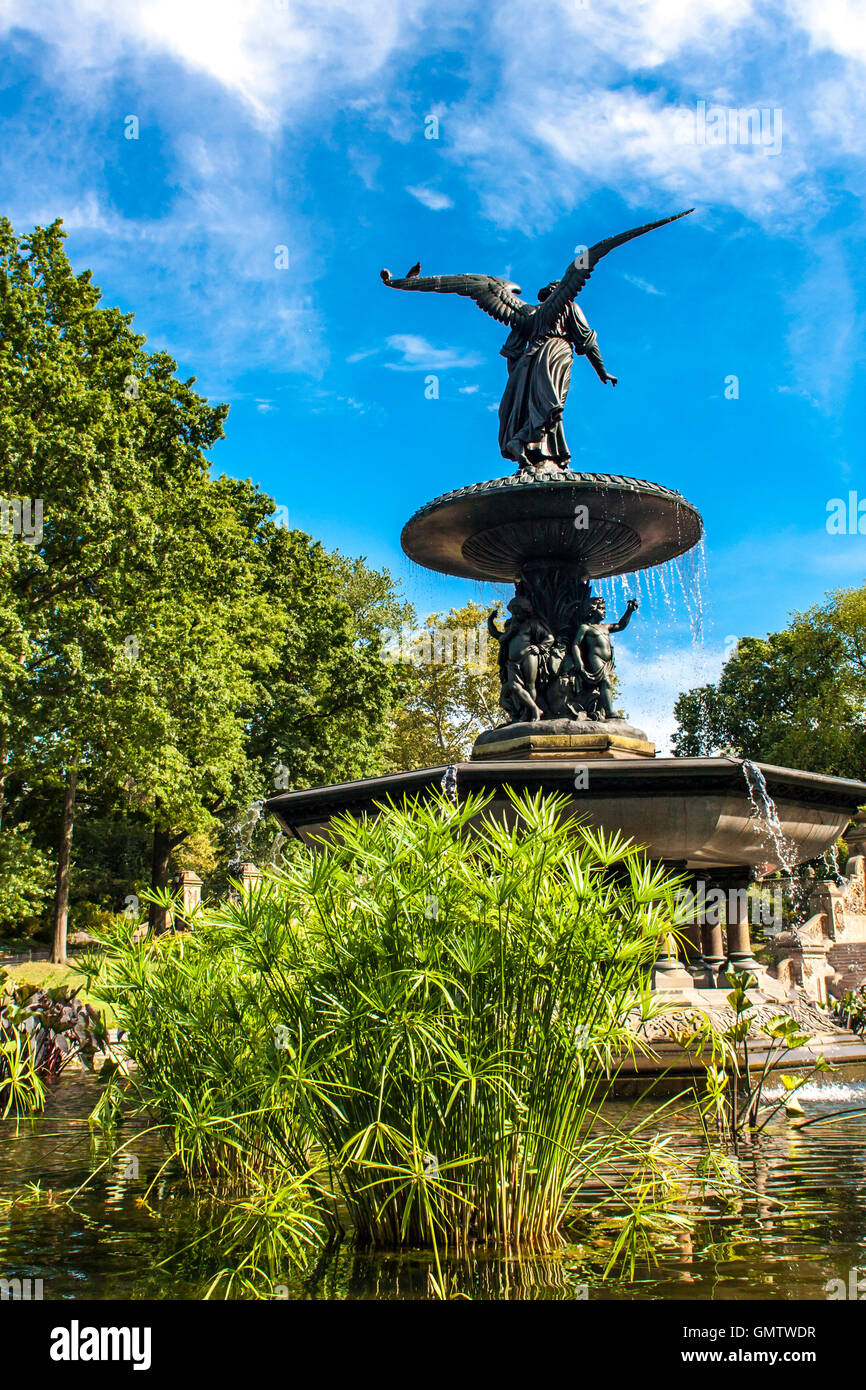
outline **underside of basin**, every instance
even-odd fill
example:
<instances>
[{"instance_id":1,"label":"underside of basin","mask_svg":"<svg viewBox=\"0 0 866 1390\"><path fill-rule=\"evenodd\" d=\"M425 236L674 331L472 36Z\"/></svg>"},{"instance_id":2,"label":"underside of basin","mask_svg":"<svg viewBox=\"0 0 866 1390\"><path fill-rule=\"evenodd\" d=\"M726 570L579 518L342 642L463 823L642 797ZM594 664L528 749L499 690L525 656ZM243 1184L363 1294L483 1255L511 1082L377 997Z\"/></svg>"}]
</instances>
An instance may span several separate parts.
<instances>
[{"instance_id":1,"label":"underside of basin","mask_svg":"<svg viewBox=\"0 0 866 1390\"><path fill-rule=\"evenodd\" d=\"M540 477L524 472L462 488L435 499L418 510L402 530L401 544L407 556L428 568L451 575L488 581L519 581L527 566L537 562L572 569L589 578L632 572L668 561L691 549L701 539L702 517L681 494L652 482L619 475L560 470L553 476Z\"/></svg>"},{"instance_id":2,"label":"underside of basin","mask_svg":"<svg viewBox=\"0 0 866 1390\"><path fill-rule=\"evenodd\" d=\"M701 759L651 758L580 760L582 789L575 790L577 760L521 761L490 760L455 765L458 796L484 792L494 796L490 810L508 821L515 815L505 790L567 794L571 810L583 814L589 823L610 833L617 830L647 849L650 858L695 868L748 867L766 863L782 869L766 824L751 805L741 759L723 757ZM866 802L866 783L758 764L777 810L785 839L793 846L798 864L821 855L836 842L858 808ZM428 769L278 795L266 803L287 832L305 841L323 833L335 813L376 814L378 804L399 803L406 797L427 797L439 791L446 768Z\"/></svg>"}]
</instances>

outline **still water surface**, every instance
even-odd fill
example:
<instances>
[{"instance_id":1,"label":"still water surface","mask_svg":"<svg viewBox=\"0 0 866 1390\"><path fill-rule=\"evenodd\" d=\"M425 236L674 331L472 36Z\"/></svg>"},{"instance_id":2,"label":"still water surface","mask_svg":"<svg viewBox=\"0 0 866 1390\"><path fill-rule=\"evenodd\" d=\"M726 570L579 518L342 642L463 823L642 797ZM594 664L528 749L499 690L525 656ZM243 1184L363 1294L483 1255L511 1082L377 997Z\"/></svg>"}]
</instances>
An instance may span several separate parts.
<instances>
[{"instance_id":1,"label":"still water surface","mask_svg":"<svg viewBox=\"0 0 866 1390\"><path fill-rule=\"evenodd\" d=\"M861 1292L866 1295L866 1115L853 1115L799 1130L781 1118L743 1158L742 1174L755 1192L734 1205L698 1215L691 1231L659 1246L655 1266L639 1265L633 1282L601 1279L605 1251L588 1229L586 1245L570 1244L554 1256L517 1259L484 1253L445 1267L457 1290L479 1299L825 1299L827 1282L839 1278L848 1286L850 1270L863 1269ZM141 1133L125 1151L138 1165L116 1156L70 1204L65 1199L106 1157L105 1143L91 1134L86 1118L98 1094L91 1077L70 1075L53 1089L45 1115L30 1122L0 1121L0 1277L42 1279L45 1299L197 1298L220 1265L218 1250L186 1247L213 1224L166 1170L153 1186L166 1153L155 1135ZM320 1256L303 1278L286 1279L288 1297L304 1299L427 1298L431 1257L420 1251L370 1255L345 1243ZM799 1092L808 1118L866 1105L866 1083L861 1069L826 1077ZM61 1201L17 1202L7 1210L2 1199L17 1198L33 1183L65 1195ZM674 1117L665 1122L681 1148L696 1147L692 1122ZM628 1107L618 1102L609 1109L624 1119ZM137 1132L126 1125L123 1142Z\"/></svg>"}]
</instances>

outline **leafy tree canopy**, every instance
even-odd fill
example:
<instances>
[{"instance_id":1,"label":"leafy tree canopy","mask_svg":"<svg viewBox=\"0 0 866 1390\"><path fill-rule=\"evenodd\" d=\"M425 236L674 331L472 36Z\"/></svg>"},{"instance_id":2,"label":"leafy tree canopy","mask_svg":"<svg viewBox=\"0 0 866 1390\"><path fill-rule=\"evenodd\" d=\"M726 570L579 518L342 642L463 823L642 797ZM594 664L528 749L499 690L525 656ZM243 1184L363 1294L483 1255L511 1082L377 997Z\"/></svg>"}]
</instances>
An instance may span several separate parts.
<instances>
[{"instance_id":1,"label":"leafy tree canopy","mask_svg":"<svg viewBox=\"0 0 866 1390\"><path fill-rule=\"evenodd\" d=\"M684 692L676 702L675 713L679 726L672 742L676 756L706 756L725 751L763 761L858 779L866 778L866 590L866 586L830 592L823 603L793 617L789 627L764 639L743 638L726 664L718 682Z\"/></svg>"}]
</instances>

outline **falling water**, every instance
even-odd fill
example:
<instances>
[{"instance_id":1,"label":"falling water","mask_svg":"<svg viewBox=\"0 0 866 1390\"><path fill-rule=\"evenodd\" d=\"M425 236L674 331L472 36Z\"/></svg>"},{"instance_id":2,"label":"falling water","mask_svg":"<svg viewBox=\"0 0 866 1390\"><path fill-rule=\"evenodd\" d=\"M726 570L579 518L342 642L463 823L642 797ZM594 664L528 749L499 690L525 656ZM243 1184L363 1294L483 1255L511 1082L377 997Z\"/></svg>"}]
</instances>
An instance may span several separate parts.
<instances>
[{"instance_id":1,"label":"falling water","mask_svg":"<svg viewBox=\"0 0 866 1390\"><path fill-rule=\"evenodd\" d=\"M281 866L283 857L283 848L286 838L282 830L278 830L274 836L266 856L266 862L272 866L278 868Z\"/></svg>"},{"instance_id":2,"label":"falling water","mask_svg":"<svg viewBox=\"0 0 866 1390\"><path fill-rule=\"evenodd\" d=\"M813 877L797 872L797 847L784 835L775 804L769 792L761 769L752 760L744 760L743 767L751 804L757 820L762 824L787 881L785 886L793 901L793 918L788 927L797 937L799 928L805 920L809 899L815 886Z\"/></svg>"},{"instance_id":3,"label":"falling water","mask_svg":"<svg viewBox=\"0 0 866 1390\"><path fill-rule=\"evenodd\" d=\"M440 783L442 791L447 798L456 804L457 800L457 769L455 764L449 764L446 768Z\"/></svg>"},{"instance_id":4,"label":"falling water","mask_svg":"<svg viewBox=\"0 0 866 1390\"><path fill-rule=\"evenodd\" d=\"M247 859L254 834L263 813L265 802L263 798L251 803L242 819L237 822L233 828L235 841L235 853L231 858L228 865L230 869L240 865Z\"/></svg>"},{"instance_id":5,"label":"falling water","mask_svg":"<svg viewBox=\"0 0 866 1390\"><path fill-rule=\"evenodd\" d=\"M846 886L848 881L842 874L840 870L837 846L834 844L822 855L822 861L825 865L827 870L827 877L833 879L834 882L841 887Z\"/></svg>"},{"instance_id":6,"label":"falling water","mask_svg":"<svg viewBox=\"0 0 866 1390\"><path fill-rule=\"evenodd\" d=\"M785 837L774 801L770 795L762 770L752 761L746 758L742 765L751 804L756 818L763 826L772 843L778 863L790 877L794 877L797 864L797 850L793 843Z\"/></svg>"}]
</instances>

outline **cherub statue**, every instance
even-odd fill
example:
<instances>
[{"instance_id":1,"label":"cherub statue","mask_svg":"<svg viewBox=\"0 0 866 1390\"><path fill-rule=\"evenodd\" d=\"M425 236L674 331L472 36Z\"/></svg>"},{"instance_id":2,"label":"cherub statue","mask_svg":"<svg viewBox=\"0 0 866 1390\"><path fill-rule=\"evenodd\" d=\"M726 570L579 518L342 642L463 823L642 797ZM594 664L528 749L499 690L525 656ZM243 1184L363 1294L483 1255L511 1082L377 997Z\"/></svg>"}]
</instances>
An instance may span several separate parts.
<instances>
[{"instance_id":1,"label":"cherub statue","mask_svg":"<svg viewBox=\"0 0 866 1390\"><path fill-rule=\"evenodd\" d=\"M609 634L624 630L639 607L638 599L633 598L628 601L625 613L617 622L608 624L605 620L606 611L605 600L599 595L590 600L584 620L578 626L571 644L570 658L583 692L592 697L591 713L596 717L607 719L616 717L612 705L612 678L614 670L614 654Z\"/></svg>"},{"instance_id":2,"label":"cherub statue","mask_svg":"<svg viewBox=\"0 0 866 1390\"><path fill-rule=\"evenodd\" d=\"M544 711L538 701L538 681L540 668L553 642L553 636L535 616L530 602L525 596L517 595L507 605L510 615L500 633L495 623L496 611L489 614L487 622L489 634L499 643L499 664L501 683L500 704L514 723L526 718L534 722L544 717Z\"/></svg>"}]
</instances>

